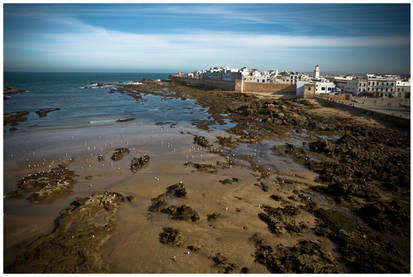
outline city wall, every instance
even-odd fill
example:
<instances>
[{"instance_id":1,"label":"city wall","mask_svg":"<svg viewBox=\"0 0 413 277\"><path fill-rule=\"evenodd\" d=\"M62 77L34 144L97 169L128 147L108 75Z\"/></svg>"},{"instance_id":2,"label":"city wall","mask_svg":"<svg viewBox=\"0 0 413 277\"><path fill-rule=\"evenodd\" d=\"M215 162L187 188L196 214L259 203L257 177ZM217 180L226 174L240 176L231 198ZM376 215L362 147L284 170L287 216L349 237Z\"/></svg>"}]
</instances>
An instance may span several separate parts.
<instances>
[{"instance_id":1,"label":"city wall","mask_svg":"<svg viewBox=\"0 0 413 277\"><path fill-rule=\"evenodd\" d=\"M233 81L216 80L206 79L199 79L182 77L178 77L170 76L170 80L171 79L180 83L182 83L188 86L201 87L210 89L214 89L216 88L231 91L235 91L235 82Z\"/></svg>"},{"instance_id":2,"label":"city wall","mask_svg":"<svg viewBox=\"0 0 413 277\"><path fill-rule=\"evenodd\" d=\"M366 109L359 107L349 106L351 105L331 101L322 97L316 97L317 101L324 106L336 108L346 110L351 112L352 111L363 114L367 114L377 119L388 123L401 129L406 130L410 130L410 119L400 117L379 112Z\"/></svg>"},{"instance_id":3,"label":"city wall","mask_svg":"<svg viewBox=\"0 0 413 277\"><path fill-rule=\"evenodd\" d=\"M271 92L275 93L292 92L296 93L296 86L294 85L286 84L266 83L243 82L243 92Z\"/></svg>"},{"instance_id":4,"label":"city wall","mask_svg":"<svg viewBox=\"0 0 413 277\"><path fill-rule=\"evenodd\" d=\"M184 84L188 86L201 87L210 89L214 89L216 88L230 91L245 92L270 92L272 93L295 92L296 88L296 85L285 84L263 83L243 82L245 81L239 80L226 81L222 80L200 79L190 78L170 75L169 78L173 80Z\"/></svg>"}]
</instances>

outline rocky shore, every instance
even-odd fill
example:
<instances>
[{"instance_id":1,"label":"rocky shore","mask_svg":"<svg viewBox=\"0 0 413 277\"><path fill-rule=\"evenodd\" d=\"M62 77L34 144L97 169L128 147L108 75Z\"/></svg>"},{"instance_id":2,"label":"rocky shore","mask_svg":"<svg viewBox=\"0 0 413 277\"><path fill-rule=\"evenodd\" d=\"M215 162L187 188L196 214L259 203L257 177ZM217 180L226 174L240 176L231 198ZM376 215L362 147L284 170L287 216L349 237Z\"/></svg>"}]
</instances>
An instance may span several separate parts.
<instances>
[{"instance_id":1,"label":"rocky shore","mask_svg":"<svg viewBox=\"0 0 413 277\"><path fill-rule=\"evenodd\" d=\"M88 169L110 163L115 165L120 175L118 192L101 191L76 200L60 212L53 230L29 243L12 264L5 267L5 272L83 272L116 272L101 252L110 241L122 241L116 235L119 231L129 239L128 247L112 246L110 253L139 253L129 247L136 231L124 231L126 224L117 224L121 219L115 216L123 210L135 215L128 220L135 226L145 226L146 237L134 242L140 245L151 245L160 251L143 248L139 250L149 263L161 263L163 272L172 272L257 273L408 273L410 269L410 130L398 129L380 122L326 107L314 100L301 99L285 100L261 99L253 95L217 90L205 90L181 85L172 81L143 80L141 84L128 84L111 89L110 93L125 93L143 103L147 94L184 100L191 99L208 110L210 118L192 122L199 132L195 133L176 132L189 143L185 146L204 158L196 160L186 153L179 162L155 155L146 149L140 149L138 154L130 147L114 147L111 152L94 155ZM16 190L8 194L8 198L19 198L37 205L52 202L70 194L81 178L70 164L62 164L47 171L31 174L18 181ZM269 141L274 142L263 154L303 166L303 171L281 170L277 164L270 164L255 151L260 147L267 147ZM224 126L229 120L234 126L221 133L212 132L211 126ZM176 170L163 180L159 163ZM143 261L136 261L147 272L156 271ZM82 168L86 180L99 177ZM131 119L121 121L127 124L135 122ZM162 121L154 126L165 128ZM19 122L11 117L8 123ZM152 261L149 252L157 258Z\"/></svg>"}]
</instances>

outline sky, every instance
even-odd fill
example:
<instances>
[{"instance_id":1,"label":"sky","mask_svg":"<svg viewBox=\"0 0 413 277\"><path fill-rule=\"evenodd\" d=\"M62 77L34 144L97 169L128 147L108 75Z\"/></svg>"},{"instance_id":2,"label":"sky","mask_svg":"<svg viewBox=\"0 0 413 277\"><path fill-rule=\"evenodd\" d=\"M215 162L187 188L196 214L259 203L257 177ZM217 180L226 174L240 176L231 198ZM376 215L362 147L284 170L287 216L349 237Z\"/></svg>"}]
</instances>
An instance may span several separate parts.
<instances>
[{"instance_id":1,"label":"sky","mask_svg":"<svg viewBox=\"0 0 413 277\"><path fill-rule=\"evenodd\" d=\"M410 74L410 4L137 4L4 4L4 71L25 72L185 72L217 66L241 67L309 72L319 63L321 72L362 73L399 73Z\"/></svg>"}]
</instances>

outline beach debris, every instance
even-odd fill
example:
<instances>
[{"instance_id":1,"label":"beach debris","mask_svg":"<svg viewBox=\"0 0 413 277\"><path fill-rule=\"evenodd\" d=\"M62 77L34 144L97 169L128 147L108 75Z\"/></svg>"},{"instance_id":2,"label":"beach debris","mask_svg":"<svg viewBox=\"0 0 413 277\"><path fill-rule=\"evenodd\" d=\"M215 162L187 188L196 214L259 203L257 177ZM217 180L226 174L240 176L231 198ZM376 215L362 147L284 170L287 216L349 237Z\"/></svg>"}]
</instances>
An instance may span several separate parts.
<instances>
[{"instance_id":1,"label":"beach debris","mask_svg":"<svg viewBox=\"0 0 413 277\"><path fill-rule=\"evenodd\" d=\"M47 108L45 109L40 109L36 111L36 112L40 118L44 117L50 112L60 110L60 108Z\"/></svg>"},{"instance_id":2,"label":"beach debris","mask_svg":"<svg viewBox=\"0 0 413 277\"><path fill-rule=\"evenodd\" d=\"M138 158L135 157L131 162L131 164L130 168L133 173L137 173L136 172L144 167L146 167L149 163L150 159L149 155L144 155Z\"/></svg>"},{"instance_id":3,"label":"beach debris","mask_svg":"<svg viewBox=\"0 0 413 277\"><path fill-rule=\"evenodd\" d=\"M78 199L71 203L70 207L61 210L56 222L55 228L51 233L42 236L30 243L26 248L22 254L18 255L15 262L11 265L5 268L5 272L10 273L98 273L109 272L109 266L104 263L100 255L100 250L102 246L115 232L115 228L114 217L121 203L124 202L124 196L115 192L101 192L85 198Z\"/></svg>"},{"instance_id":4,"label":"beach debris","mask_svg":"<svg viewBox=\"0 0 413 277\"><path fill-rule=\"evenodd\" d=\"M97 158L98 162L104 161L104 156L102 155L98 155Z\"/></svg>"},{"instance_id":5,"label":"beach debris","mask_svg":"<svg viewBox=\"0 0 413 277\"><path fill-rule=\"evenodd\" d=\"M183 234L179 230L172 228L168 227L164 227L166 228L163 228L163 232L159 235L161 243L166 244L170 246L180 247L182 245L183 241Z\"/></svg>"},{"instance_id":6,"label":"beach debris","mask_svg":"<svg viewBox=\"0 0 413 277\"><path fill-rule=\"evenodd\" d=\"M233 177L235 178L228 179L230 178L222 179L224 180L220 180L218 181L222 184L232 184L234 182L238 182L239 180L240 179Z\"/></svg>"},{"instance_id":7,"label":"beach debris","mask_svg":"<svg viewBox=\"0 0 413 277\"><path fill-rule=\"evenodd\" d=\"M215 213L209 214L207 216L207 220L210 221L214 221L220 217L222 215L219 213L213 212Z\"/></svg>"},{"instance_id":8,"label":"beach debris","mask_svg":"<svg viewBox=\"0 0 413 277\"><path fill-rule=\"evenodd\" d=\"M117 161L121 160L124 156L130 153L129 149L127 148L122 148L124 147L115 149L113 155L112 154L111 158L113 161Z\"/></svg>"},{"instance_id":9,"label":"beach debris","mask_svg":"<svg viewBox=\"0 0 413 277\"><path fill-rule=\"evenodd\" d=\"M32 174L21 179L17 184L17 190L9 193L8 198L23 198L24 194L30 193L26 199L32 202L37 203L50 202L63 196L71 192L75 181L75 173L67 168L68 164L63 163L47 171L44 171Z\"/></svg>"}]
</instances>

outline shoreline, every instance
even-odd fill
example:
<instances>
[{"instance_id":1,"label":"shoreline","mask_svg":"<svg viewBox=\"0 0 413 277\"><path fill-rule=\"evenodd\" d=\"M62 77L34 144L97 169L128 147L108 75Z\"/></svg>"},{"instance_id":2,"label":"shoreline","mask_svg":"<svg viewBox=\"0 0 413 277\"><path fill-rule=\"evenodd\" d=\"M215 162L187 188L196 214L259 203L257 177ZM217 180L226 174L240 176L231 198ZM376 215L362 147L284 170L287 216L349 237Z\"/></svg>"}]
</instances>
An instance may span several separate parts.
<instances>
[{"instance_id":1,"label":"shoreline","mask_svg":"<svg viewBox=\"0 0 413 277\"><path fill-rule=\"evenodd\" d=\"M377 264L385 262L376 270L380 272L405 271L406 250L397 246L401 256L396 268L385 267L397 257L386 253L383 248L386 230L378 240L372 235L373 225L357 215L353 210L376 204L377 200L345 191L342 195L331 195L327 189L336 189L323 181L327 174L322 169L328 169L324 163L343 156L340 143L349 131L359 139L364 129L376 136L387 133L394 137L399 131L391 130L369 120L352 117L333 108L327 109L307 100L265 102L254 97L215 91L204 91L168 83L168 88L177 93L163 97L190 98L209 111L209 119L194 126L189 123L173 126L140 125L133 121L95 128L60 129L20 134L5 139L5 158L14 152L19 159L13 163L5 159L5 192L11 191L18 179L29 172L34 173L48 167L48 163L28 170L26 160L35 148L38 159L62 156L54 165L73 157L74 161L67 167L77 175L72 194L48 204L30 204L27 200L5 199L5 226L24 226L6 212L13 210L23 212L30 206L33 212L48 211L48 218L54 217L77 197L86 197L106 191L113 191L126 197L133 196L133 201L120 203L113 220L116 231L108 238L102 239L102 248L96 253L108 267L109 272L147 273L156 271L164 273L190 273L242 272L267 273L285 269L274 267L274 261L304 250L298 241L305 241L318 251L303 263L315 272L337 272L372 271ZM167 196L168 205L186 205L199 214L198 222L174 220L171 215L148 210L155 198L165 193L167 186L184 183L187 194L184 198ZM159 236L165 226L175 228L183 235L183 246L172 247L159 241ZM163 85L155 81L138 86L124 86L125 92L131 95L145 93L160 95L158 91ZM377 184L378 194L391 199L411 200L402 186L395 191L387 191ZM19 254L10 250L23 242L20 253L31 250L24 238L14 238L6 251L11 251L4 266L14 264L11 256ZM131 159L145 154L150 156L150 163L135 174L129 170ZM131 151L119 161L112 161L110 157L117 147L126 147ZM213 130L209 128L225 119L229 119L236 124L227 130ZM365 266L354 264L347 256L367 254ZM262 259L261 251L267 245L278 251ZM23 139L28 134L32 136L33 144L22 149ZM37 227L38 235L52 236L45 228ZM194 135L206 137L205 147L197 144L204 142L194 140ZM346 251L339 242L341 238L354 248ZM404 240L403 225L397 225L402 236L394 240ZM364 245L357 242L357 236L366 236ZM346 232L346 237L336 237L340 228ZM73 246L66 240L62 240L69 251ZM366 140L360 144L366 146L376 143ZM32 221L28 226L46 226ZM347 130L351 124L360 129ZM403 139L395 147L406 145ZM384 144L384 152L393 151ZM292 266L293 261L286 261L286 266ZM316 124L312 130L305 125ZM97 156L103 155L103 161L99 162ZM77 131L73 140L69 134ZM329 115L331 111L335 113L333 120ZM344 219L339 222L335 221L335 217ZM342 179L342 172L336 172ZM306 122L311 117L314 122ZM361 152L354 155L365 155Z\"/></svg>"}]
</instances>

